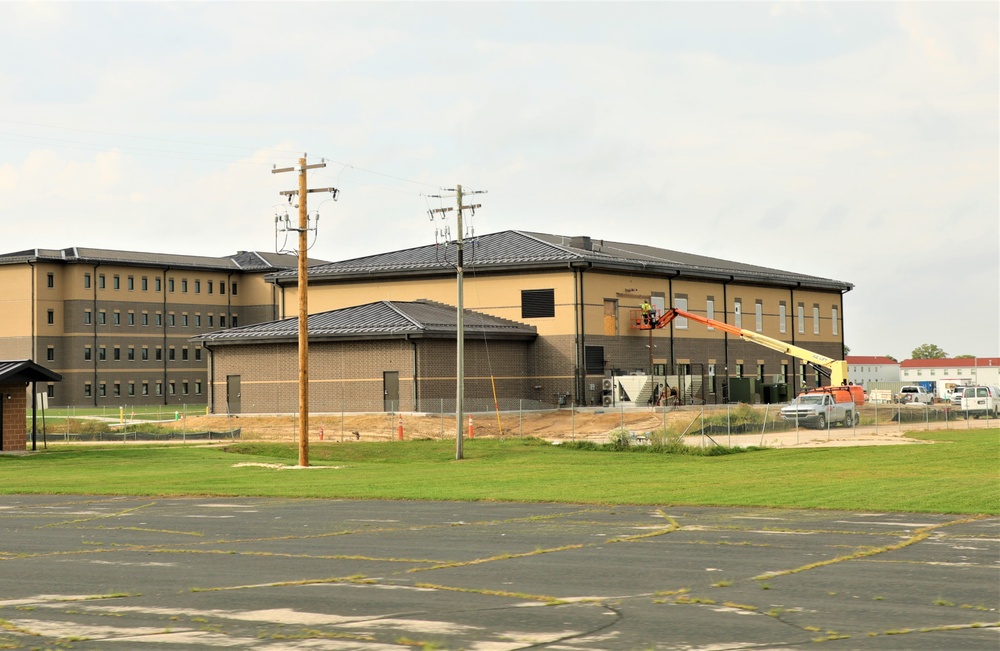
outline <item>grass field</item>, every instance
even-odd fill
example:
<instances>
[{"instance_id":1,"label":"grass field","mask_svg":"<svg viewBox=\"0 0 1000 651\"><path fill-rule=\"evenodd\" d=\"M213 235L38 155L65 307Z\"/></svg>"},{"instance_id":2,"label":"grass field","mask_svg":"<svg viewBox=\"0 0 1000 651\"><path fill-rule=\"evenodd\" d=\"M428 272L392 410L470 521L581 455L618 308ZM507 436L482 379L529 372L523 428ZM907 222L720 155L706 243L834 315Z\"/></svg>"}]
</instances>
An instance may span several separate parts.
<instances>
[{"instance_id":1,"label":"grass field","mask_svg":"<svg viewBox=\"0 0 1000 651\"><path fill-rule=\"evenodd\" d=\"M938 441L933 445L919 445L802 449L767 449L712 457L571 449L532 439L505 441L478 439L465 443L465 460L455 461L453 441L430 441L349 444L315 443L310 448L311 469L291 469L297 462L297 448L289 443L245 442L222 448L194 446L53 446L41 454L0 457L0 494L43 493L48 494L195 495L373 499L526 501L625 504L759 506L919 512L1000 513L1000 429L912 434L916 438ZM277 464L283 468L239 464Z\"/></svg>"}]
</instances>

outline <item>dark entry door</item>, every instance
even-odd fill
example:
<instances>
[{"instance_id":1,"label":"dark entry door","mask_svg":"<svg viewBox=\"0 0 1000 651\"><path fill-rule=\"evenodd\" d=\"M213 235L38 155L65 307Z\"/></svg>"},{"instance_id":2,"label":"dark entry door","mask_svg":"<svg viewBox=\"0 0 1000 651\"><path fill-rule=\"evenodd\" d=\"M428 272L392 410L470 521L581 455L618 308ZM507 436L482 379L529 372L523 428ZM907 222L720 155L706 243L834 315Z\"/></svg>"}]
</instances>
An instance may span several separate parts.
<instances>
[{"instance_id":1,"label":"dark entry door","mask_svg":"<svg viewBox=\"0 0 1000 651\"><path fill-rule=\"evenodd\" d=\"M241 388L240 386L241 376L237 375L227 375L227 413L234 414L241 413Z\"/></svg>"},{"instance_id":2,"label":"dark entry door","mask_svg":"<svg viewBox=\"0 0 1000 651\"><path fill-rule=\"evenodd\" d=\"M384 410L388 412L392 412L397 410L399 405L399 375L397 371L386 371L383 373L384 389Z\"/></svg>"}]
</instances>

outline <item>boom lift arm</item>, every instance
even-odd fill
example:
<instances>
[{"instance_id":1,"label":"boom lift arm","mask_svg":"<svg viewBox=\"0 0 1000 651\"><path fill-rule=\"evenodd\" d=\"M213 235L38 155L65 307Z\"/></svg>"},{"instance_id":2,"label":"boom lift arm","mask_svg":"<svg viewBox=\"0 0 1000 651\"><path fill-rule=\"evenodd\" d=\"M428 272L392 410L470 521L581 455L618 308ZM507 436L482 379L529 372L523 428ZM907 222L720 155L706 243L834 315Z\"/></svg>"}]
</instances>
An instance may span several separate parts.
<instances>
[{"instance_id":1,"label":"boom lift arm","mask_svg":"<svg viewBox=\"0 0 1000 651\"><path fill-rule=\"evenodd\" d=\"M740 337L745 340L795 357L813 365L826 369L830 375L831 386L839 386L847 382L847 361L834 359L770 337L729 324L674 308L670 308L657 318L648 322L638 321L636 327L642 330L661 329L679 317L687 318L705 325Z\"/></svg>"}]
</instances>

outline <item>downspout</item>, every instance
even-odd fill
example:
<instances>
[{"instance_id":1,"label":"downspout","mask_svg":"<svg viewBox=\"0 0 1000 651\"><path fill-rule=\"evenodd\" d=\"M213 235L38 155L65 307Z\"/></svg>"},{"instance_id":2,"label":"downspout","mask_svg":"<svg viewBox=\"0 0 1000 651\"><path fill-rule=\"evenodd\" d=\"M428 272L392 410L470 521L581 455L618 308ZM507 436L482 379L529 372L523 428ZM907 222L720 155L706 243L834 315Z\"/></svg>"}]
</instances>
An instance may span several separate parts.
<instances>
[{"instance_id":1,"label":"downspout","mask_svg":"<svg viewBox=\"0 0 1000 651\"><path fill-rule=\"evenodd\" d=\"M161 324L163 345L162 350L163 372L163 386L162 390L163 404L168 406L169 402L168 362L167 325L167 298L168 290L167 275L171 266L166 266L163 271L163 280L162 284L163 298L163 310Z\"/></svg>"},{"instance_id":2,"label":"downspout","mask_svg":"<svg viewBox=\"0 0 1000 651\"><path fill-rule=\"evenodd\" d=\"M419 406L419 400L418 383L419 379L418 372L418 353L416 340L411 337L408 333L404 338L411 344L412 350L412 389L413 411L420 411Z\"/></svg>"},{"instance_id":3,"label":"downspout","mask_svg":"<svg viewBox=\"0 0 1000 651\"><path fill-rule=\"evenodd\" d=\"M98 406L98 383L99 379L98 354L98 291L97 268L102 265L98 261L93 267L92 287L93 291L92 323L94 331L92 357L94 369L94 379L92 389L93 406Z\"/></svg>"},{"instance_id":4,"label":"downspout","mask_svg":"<svg viewBox=\"0 0 1000 651\"><path fill-rule=\"evenodd\" d=\"M729 382L730 378L729 369L729 340L728 333L724 331L724 403L728 403L730 399L729 388ZM728 281L723 282L723 322L728 324L728 300L727 285L734 281L734 276L731 275Z\"/></svg>"}]
</instances>

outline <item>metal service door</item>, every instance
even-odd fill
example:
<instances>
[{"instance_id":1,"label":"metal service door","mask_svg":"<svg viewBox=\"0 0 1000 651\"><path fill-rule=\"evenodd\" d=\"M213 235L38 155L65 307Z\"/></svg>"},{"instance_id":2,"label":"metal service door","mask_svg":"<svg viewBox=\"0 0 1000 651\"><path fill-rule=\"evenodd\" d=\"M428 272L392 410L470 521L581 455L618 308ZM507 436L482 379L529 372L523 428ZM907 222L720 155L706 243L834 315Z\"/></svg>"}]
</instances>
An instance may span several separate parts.
<instances>
[{"instance_id":1,"label":"metal service door","mask_svg":"<svg viewBox=\"0 0 1000 651\"><path fill-rule=\"evenodd\" d=\"M241 376L237 375L227 375L227 413L234 414L241 413L241 388L240 386Z\"/></svg>"},{"instance_id":2,"label":"metal service door","mask_svg":"<svg viewBox=\"0 0 1000 651\"><path fill-rule=\"evenodd\" d=\"M388 412L392 412L397 410L399 405L399 375L397 371L386 371L383 373L384 389L384 410Z\"/></svg>"}]
</instances>

